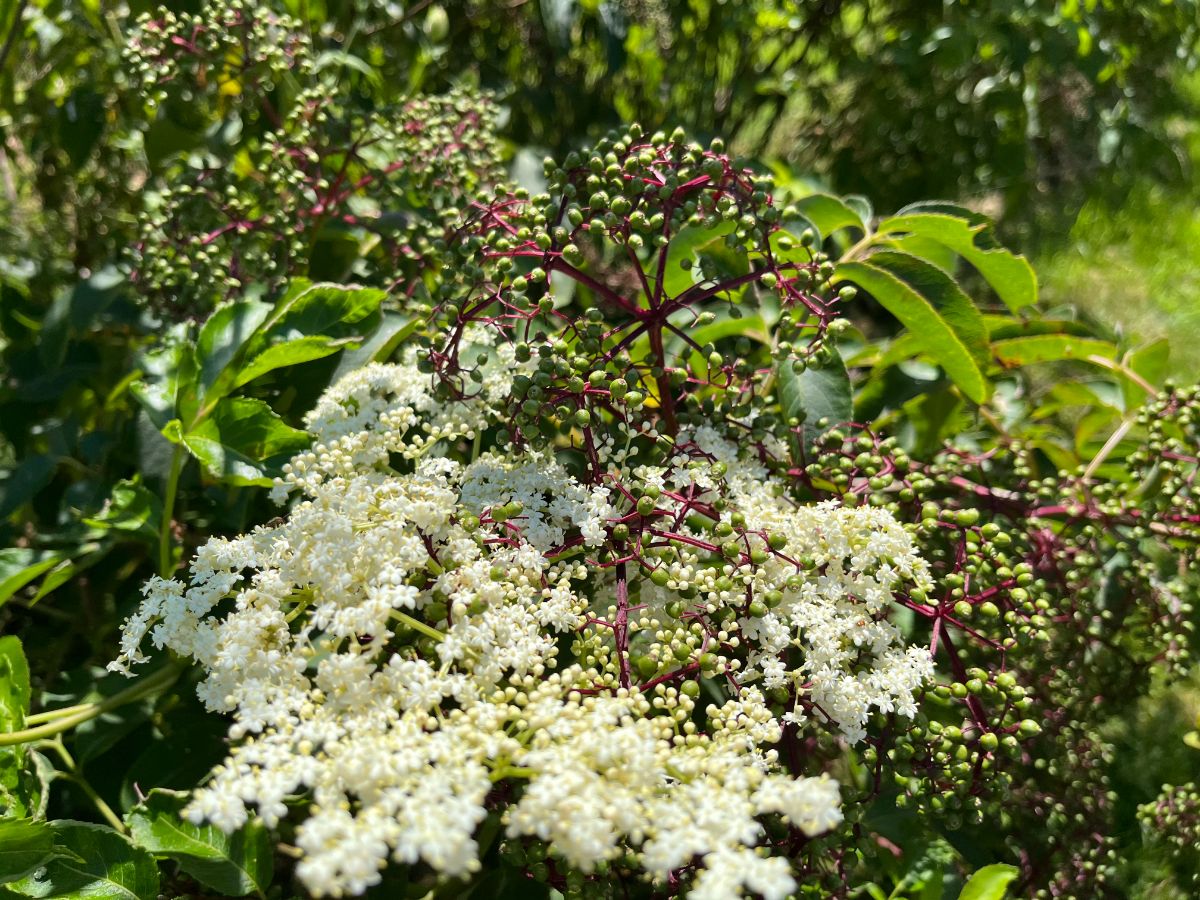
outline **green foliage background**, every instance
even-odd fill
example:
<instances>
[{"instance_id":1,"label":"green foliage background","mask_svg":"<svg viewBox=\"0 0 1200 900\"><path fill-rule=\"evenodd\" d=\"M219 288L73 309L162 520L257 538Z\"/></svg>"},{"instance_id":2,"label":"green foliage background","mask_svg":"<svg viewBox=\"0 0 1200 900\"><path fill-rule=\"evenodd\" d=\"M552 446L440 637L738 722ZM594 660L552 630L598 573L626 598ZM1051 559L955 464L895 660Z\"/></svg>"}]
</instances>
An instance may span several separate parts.
<instances>
[{"instance_id":1,"label":"green foliage background","mask_svg":"<svg viewBox=\"0 0 1200 900\"><path fill-rule=\"evenodd\" d=\"M175 834L180 797L221 755L224 725L201 711L184 673L166 666L140 694L101 675L145 577L174 570L207 535L241 531L276 514L261 488L305 438L299 419L336 374L409 340L439 279L438 229L502 175L538 192L545 153L561 158L626 122L724 140L793 203L840 270L873 300L856 307L841 346L854 417L900 434L907 450L929 457L949 439L985 445L1001 432L1037 449L1047 474L1090 467L1117 481L1132 447L1109 439L1169 377L1195 382L1200 362L1197 189L1200 11L1195 2L828 0L550 0L393 3L384 1L176 4L172 11L217 16L228 39L213 70L182 70L168 83L134 41L139 15L162 16L153 4L8 0L0 3L0 623L0 731L20 731L31 711L89 703L104 711L39 747L0 747L0 846L18 862L4 862L0 896L49 857L63 897L110 877L135 896L152 895L161 867L173 892L272 893L291 889L272 883L273 854L261 829L229 838L206 828ZM1194 780L1196 757L1183 740L1198 707L1192 683L1167 686L1157 671L1140 695L1094 724L1112 740L1120 889L1132 896L1190 896L1191 872L1138 826L1137 806L1153 801L1162 783ZM952 896L969 869L991 861L940 838L881 873L863 896ZM391 159L359 151L364 133L407 156L403 123L438 120L431 142L470 119L463 150L427 176L381 174ZM337 214L392 217L372 229L312 209L310 187L368 179ZM915 292L895 289L900 250L949 269L956 278ZM195 251L230 212L205 201L203 186L218 178L251 228L218 237L211 258ZM997 250L1009 269L990 275L980 247L1022 247L1041 277L1039 305L1028 304L1025 263ZM287 116L313 94L331 98L321 122ZM73 868L110 853L123 861L120 876ZM274 14L295 20L265 35L239 30ZM914 202L936 198L956 205L908 209L909 225L888 216ZM95 824L111 817L125 822L135 843ZM424 95L452 97L436 110L406 106ZM321 146L320 162L293 161L292 149ZM325 281L365 284L361 292L315 287ZM300 63L286 51L292 32L306 48ZM745 322L727 331L730 342L752 333ZM247 67L246 46L271 49ZM399 281L417 286L402 302Z\"/></svg>"}]
</instances>

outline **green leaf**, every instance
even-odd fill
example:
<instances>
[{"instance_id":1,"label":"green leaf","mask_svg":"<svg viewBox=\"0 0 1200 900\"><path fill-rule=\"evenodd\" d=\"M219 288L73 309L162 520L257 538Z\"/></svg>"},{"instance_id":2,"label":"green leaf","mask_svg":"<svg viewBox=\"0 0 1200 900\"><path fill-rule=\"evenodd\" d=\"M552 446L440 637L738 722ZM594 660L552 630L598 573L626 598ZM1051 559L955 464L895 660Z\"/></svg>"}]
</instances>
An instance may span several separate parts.
<instances>
[{"instance_id":1,"label":"green leaf","mask_svg":"<svg viewBox=\"0 0 1200 900\"><path fill-rule=\"evenodd\" d=\"M28 819L0 820L0 882L9 882L22 878L46 862L53 855L54 839L53 829L44 822L38 822Z\"/></svg>"},{"instance_id":2,"label":"green leaf","mask_svg":"<svg viewBox=\"0 0 1200 900\"><path fill-rule=\"evenodd\" d=\"M217 392L213 389L241 350L272 313L272 305L254 300L247 300L222 305L207 319L200 331L196 345L196 358L199 369L199 389L202 397L220 397L227 391L227 385L221 385ZM228 375L223 381L230 381Z\"/></svg>"},{"instance_id":3,"label":"green leaf","mask_svg":"<svg viewBox=\"0 0 1200 900\"><path fill-rule=\"evenodd\" d=\"M992 350L998 363L1007 368L1046 362L1069 360L1085 360L1090 356L1098 356L1113 360L1117 354L1116 346L1106 341L1061 334L1053 334L1003 339L992 342Z\"/></svg>"},{"instance_id":4,"label":"green leaf","mask_svg":"<svg viewBox=\"0 0 1200 900\"><path fill-rule=\"evenodd\" d=\"M1125 367L1138 375L1146 382L1156 387L1161 386L1169 371L1170 342L1165 337L1136 348L1128 354L1125 360ZM1121 382L1127 408L1133 408L1148 398L1145 391L1127 379Z\"/></svg>"},{"instance_id":5,"label":"green leaf","mask_svg":"<svg viewBox=\"0 0 1200 900\"><path fill-rule=\"evenodd\" d=\"M904 209L898 214L879 223L878 235L908 233L937 241L961 256L975 267L1009 309L1015 312L1036 303L1038 290L1036 276L1027 259L1004 248L995 237L991 222L987 217L950 204L917 204Z\"/></svg>"},{"instance_id":6,"label":"green leaf","mask_svg":"<svg viewBox=\"0 0 1200 900\"><path fill-rule=\"evenodd\" d=\"M0 731L5 732L17 731L23 728L26 715L29 709L31 694L28 664L20 641L16 636L0 637Z\"/></svg>"},{"instance_id":7,"label":"green leaf","mask_svg":"<svg viewBox=\"0 0 1200 900\"><path fill-rule=\"evenodd\" d=\"M386 294L384 290L327 284L313 284L282 304L263 327L262 338L264 345L283 340L289 341L310 336L341 337L360 336L369 329L361 327L377 312ZM257 344L252 350L259 351Z\"/></svg>"},{"instance_id":8,"label":"green leaf","mask_svg":"<svg viewBox=\"0 0 1200 900\"><path fill-rule=\"evenodd\" d=\"M338 339L315 335L282 342L269 346L238 369L230 388L237 388L274 370L323 358L337 352L353 340L349 338Z\"/></svg>"},{"instance_id":9,"label":"green leaf","mask_svg":"<svg viewBox=\"0 0 1200 900\"><path fill-rule=\"evenodd\" d=\"M382 321L369 338L356 348L346 350L340 359L333 377L333 381L372 362L384 360L391 356L397 347L411 336L420 325L422 320L418 317L410 317L389 311L383 313ZM553 271L552 276L562 274Z\"/></svg>"},{"instance_id":10,"label":"green leaf","mask_svg":"<svg viewBox=\"0 0 1200 900\"><path fill-rule=\"evenodd\" d=\"M103 508L93 517L84 519L85 524L97 528L128 532L153 540L157 539L162 512L160 500L136 478L117 482Z\"/></svg>"},{"instance_id":11,"label":"green leaf","mask_svg":"<svg viewBox=\"0 0 1200 900\"><path fill-rule=\"evenodd\" d=\"M194 430L183 436L183 443L200 461L210 475L229 484L269 486L272 482L274 465L308 446L311 439L307 433L287 425L264 401L250 398L226 398L215 407L212 413Z\"/></svg>"},{"instance_id":12,"label":"green leaf","mask_svg":"<svg viewBox=\"0 0 1200 900\"><path fill-rule=\"evenodd\" d=\"M874 253L867 261L839 263L834 278L835 283L851 281L868 292L922 342L923 350L943 368L950 379L974 402L981 403L989 396L990 386L984 374L988 357L986 329L979 312L949 275L930 263L896 251Z\"/></svg>"},{"instance_id":13,"label":"green leaf","mask_svg":"<svg viewBox=\"0 0 1200 900\"><path fill-rule=\"evenodd\" d=\"M815 423L825 417L832 423L846 422L852 418L852 393L848 374L842 359L836 355L831 362L820 368L811 365L799 374L793 372L791 360L786 359L779 362L776 367L781 411L785 421L794 417L801 418L805 424L804 433L806 442L817 435Z\"/></svg>"},{"instance_id":14,"label":"green leaf","mask_svg":"<svg viewBox=\"0 0 1200 900\"><path fill-rule=\"evenodd\" d=\"M59 460L55 455L46 453L30 455L9 472L0 488L0 519L4 519L35 496L52 478L56 472Z\"/></svg>"},{"instance_id":15,"label":"green leaf","mask_svg":"<svg viewBox=\"0 0 1200 900\"><path fill-rule=\"evenodd\" d=\"M958 900L1001 900L1006 896L1007 888L1019 875L1018 869L1012 865L994 864L980 869L971 876L963 888Z\"/></svg>"},{"instance_id":16,"label":"green leaf","mask_svg":"<svg viewBox=\"0 0 1200 900\"><path fill-rule=\"evenodd\" d=\"M6 885L7 890L26 897L101 900L156 900L159 888L158 869L153 857L110 828L88 823L63 820L50 823L54 831L56 855L30 875Z\"/></svg>"},{"instance_id":17,"label":"green leaf","mask_svg":"<svg viewBox=\"0 0 1200 900\"><path fill-rule=\"evenodd\" d=\"M2 605L23 587L58 564L63 558L62 553L36 550L28 548L9 548L0 551L0 605Z\"/></svg>"},{"instance_id":18,"label":"green leaf","mask_svg":"<svg viewBox=\"0 0 1200 900\"><path fill-rule=\"evenodd\" d=\"M177 861L184 871L211 889L230 896L242 896L252 893L263 895L270 883L273 870L273 850L267 831L260 822L253 821L232 834L227 834L214 826L197 826L180 817L188 798L184 793L154 789L144 802L133 808L125 817L134 842L151 853Z\"/></svg>"},{"instance_id":19,"label":"green leaf","mask_svg":"<svg viewBox=\"0 0 1200 900\"><path fill-rule=\"evenodd\" d=\"M719 241L734 230L735 222L723 222L713 228L705 228L700 225L688 225L675 234L671 239L665 251L667 255L665 264L662 290L667 297L675 297L692 287L695 282L692 266L696 264L699 253L705 248ZM684 261L692 264L688 269L683 267Z\"/></svg>"},{"instance_id":20,"label":"green leaf","mask_svg":"<svg viewBox=\"0 0 1200 900\"><path fill-rule=\"evenodd\" d=\"M803 216L809 220L819 232L818 237L823 240L842 228L853 227L865 232L866 225L859 212L847 202L835 196L817 193L794 202Z\"/></svg>"}]
</instances>

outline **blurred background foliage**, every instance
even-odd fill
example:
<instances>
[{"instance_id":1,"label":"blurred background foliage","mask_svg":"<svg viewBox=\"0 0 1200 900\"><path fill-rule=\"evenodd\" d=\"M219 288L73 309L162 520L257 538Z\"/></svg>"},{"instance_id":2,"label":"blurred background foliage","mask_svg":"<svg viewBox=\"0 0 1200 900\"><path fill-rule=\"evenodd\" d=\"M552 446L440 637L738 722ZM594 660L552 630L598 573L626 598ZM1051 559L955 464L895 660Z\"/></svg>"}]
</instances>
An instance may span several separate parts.
<instances>
[{"instance_id":1,"label":"blurred background foliage","mask_svg":"<svg viewBox=\"0 0 1200 900\"><path fill-rule=\"evenodd\" d=\"M835 262L889 235L873 233L882 218L916 200L945 199L994 218L999 239L1026 252L1041 277L1040 313L1020 309L1021 325L988 295L983 337L992 420L984 421L923 349L880 307L858 314L842 349L855 379L855 415L896 429L913 452L932 453L951 435L982 443L1007 429L1066 471L1109 454L1108 440L1144 399L1170 375L1195 382L1200 366L1200 194L1193 171L1200 158L1200 4L1195 0L794 0L535 0L175 2L171 12L208 15L216 40L171 31L172 60L159 58L138 17L164 11L146 2L0 0L0 548L0 631L21 633L48 703L96 700L93 666L109 659L119 621L170 542L183 560L207 534L240 531L275 514L260 485L316 395L351 362L383 357L409 332L393 298L342 299L336 321L298 324L295 338L254 331L263 347L288 346L286 363L222 390L221 403L259 416L243 445L250 468L228 469L165 437L161 410L189 410L184 426L222 427L178 355L222 298L277 301L287 279L350 280L391 292L402 282L419 301L440 264L435 235L463 204L503 176L537 192L546 153L561 158L629 120L706 141L717 136L777 182L779 198L800 203ZM73 745L100 793L133 803L128 760L184 788L205 772L222 731L183 690L168 715L146 703L88 725ZM1159 687L1131 716L1106 722L1123 844L1137 847L1162 783L1196 781L1196 752L1184 742L1200 704L1195 682ZM1172 851L1148 848L1124 873L1129 891L1156 897L1191 896L1172 870ZM1001 342L1051 334L1044 359L1003 357ZM57 813L87 815L84 790L68 785ZM175 481L188 515L164 513L162 484ZM415 176L390 166L434 148ZM1099 352L1101 363L1064 362L1080 345ZM974 299L987 289L974 270L963 270ZM349 360L334 352L374 334ZM909 234L904 249L934 251ZM417 122L437 124L411 142Z\"/></svg>"}]
</instances>

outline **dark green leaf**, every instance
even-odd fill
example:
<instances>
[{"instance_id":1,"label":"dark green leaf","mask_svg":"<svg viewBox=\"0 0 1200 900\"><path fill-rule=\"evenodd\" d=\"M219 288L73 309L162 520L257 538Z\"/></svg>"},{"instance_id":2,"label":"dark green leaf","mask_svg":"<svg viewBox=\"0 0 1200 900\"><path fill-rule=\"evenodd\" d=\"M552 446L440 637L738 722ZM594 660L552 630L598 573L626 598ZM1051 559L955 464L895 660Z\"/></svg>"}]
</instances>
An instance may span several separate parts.
<instances>
[{"instance_id":1,"label":"dark green leaf","mask_svg":"<svg viewBox=\"0 0 1200 900\"><path fill-rule=\"evenodd\" d=\"M213 826L198 826L180 817L188 798L186 794L155 789L146 799L127 814L126 819L134 842L151 853L177 861L183 870L211 889L232 896L243 896L251 893L264 894L270 882L273 869L273 850L266 829L255 820L230 835Z\"/></svg>"},{"instance_id":2,"label":"dark green leaf","mask_svg":"<svg viewBox=\"0 0 1200 900\"><path fill-rule=\"evenodd\" d=\"M54 831L56 851L62 851L31 875L6 885L8 890L22 896L34 898L87 898L91 900L157 900L159 885L158 869L153 857L110 828L94 824L62 820L49 823Z\"/></svg>"},{"instance_id":3,"label":"dark green leaf","mask_svg":"<svg viewBox=\"0 0 1200 900\"><path fill-rule=\"evenodd\" d=\"M10 882L24 877L47 861L53 855L54 839L53 830L48 824L27 819L0 820L0 882Z\"/></svg>"},{"instance_id":4,"label":"dark green leaf","mask_svg":"<svg viewBox=\"0 0 1200 900\"><path fill-rule=\"evenodd\" d=\"M345 350L339 362L333 377L334 381L347 374L372 362L386 360L400 344L413 334L421 323L421 319L389 311L384 313L380 324L367 340L356 348Z\"/></svg>"},{"instance_id":5,"label":"dark green leaf","mask_svg":"<svg viewBox=\"0 0 1200 900\"><path fill-rule=\"evenodd\" d=\"M723 222L713 228L705 228L699 225L686 226L673 236L666 250L667 256L665 265L662 290L667 297L675 297L692 287L695 282L693 271L699 253L705 248L719 241L734 230L735 226L733 222ZM684 268L685 261L690 264L688 268Z\"/></svg>"},{"instance_id":6,"label":"dark green leaf","mask_svg":"<svg viewBox=\"0 0 1200 900\"><path fill-rule=\"evenodd\" d=\"M0 519L6 518L13 512L33 498L52 479L58 464L58 458L52 454L44 453L29 456L9 472L7 477L0 488Z\"/></svg>"}]
</instances>

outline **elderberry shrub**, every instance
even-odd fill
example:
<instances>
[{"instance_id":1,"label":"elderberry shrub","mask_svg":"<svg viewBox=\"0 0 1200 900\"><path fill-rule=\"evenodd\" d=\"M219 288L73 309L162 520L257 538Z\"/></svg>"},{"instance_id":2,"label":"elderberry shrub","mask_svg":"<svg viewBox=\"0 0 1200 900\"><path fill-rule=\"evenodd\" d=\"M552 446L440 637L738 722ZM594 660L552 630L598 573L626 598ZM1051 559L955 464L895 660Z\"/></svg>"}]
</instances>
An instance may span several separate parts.
<instances>
[{"instance_id":1,"label":"elderberry shrub","mask_svg":"<svg viewBox=\"0 0 1200 900\"><path fill-rule=\"evenodd\" d=\"M144 15L125 52L128 72L145 104L145 115L134 126L151 155L175 134L211 121L206 145L191 148L186 165L153 194L128 257L138 289L158 310L176 318L207 312L218 300L239 295L249 286L271 292L293 275L420 287L423 274L439 265L430 252L468 200L500 179L496 108L488 95L461 90L379 106L354 92L335 88L299 22L240 0L211 0L199 13Z\"/></svg>"},{"instance_id":2,"label":"elderberry shrub","mask_svg":"<svg viewBox=\"0 0 1200 900\"><path fill-rule=\"evenodd\" d=\"M388 860L417 865L408 876L430 886L496 866L572 896L843 896L872 877L895 846L932 867L949 860L948 839L990 857L1021 860L1023 891L1056 898L1112 895L1112 812L1100 725L1157 671L1185 663L1200 511L1193 489L1200 394L1170 388L1084 471L1056 473L1034 444L994 433L983 448L949 448L922 462L863 425L808 420L784 389L844 370L835 343L855 289L834 286L835 266L793 212L772 200L770 182L710 147L629 127L547 169L545 195L498 189L428 244L443 269L399 302L426 324L396 363L371 365L335 383L306 421L317 443L286 466L273 494L297 499L288 516L233 540L214 539L199 550L189 582L156 577L126 628L118 670L141 661L144 637L201 663L205 704L233 716L231 755L194 795L188 815L232 830L254 810L271 827L294 827L298 878L315 894L360 893L385 880ZM890 835L882 819L897 806L912 811L912 834ZM1050 839L1029 842L1035 823Z\"/></svg>"}]
</instances>

